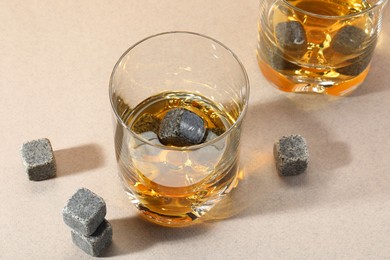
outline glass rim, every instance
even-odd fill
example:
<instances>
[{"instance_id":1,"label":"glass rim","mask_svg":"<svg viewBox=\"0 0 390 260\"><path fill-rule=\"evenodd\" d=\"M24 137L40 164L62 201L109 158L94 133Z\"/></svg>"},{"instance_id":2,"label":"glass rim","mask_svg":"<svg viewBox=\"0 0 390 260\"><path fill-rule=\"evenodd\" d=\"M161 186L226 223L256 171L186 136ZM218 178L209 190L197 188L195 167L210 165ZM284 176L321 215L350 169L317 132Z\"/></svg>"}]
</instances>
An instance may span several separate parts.
<instances>
[{"instance_id":1,"label":"glass rim","mask_svg":"<svg viewBox=\"0 0 390 260\"><path fill-rule=\"evenodd\" d=\"M351 14L338 16L339 15L323 15L304 10L304 9L299 8L289 3L288 0L283 0L283 2L291 8L304 14L308 15L312 17L315 17L323 19L346 19L351 18L362 15L373 10L374 9L378 8L380 6L384 6L387 2L389 0L378 0L375 4L364 10L360 12L354 13Z\"/></svg>"},{"instance_id":2,"label":"glass rim","mask_svg":"<svg viewBox=\"0 0 390 260\"><path fill-rule=\"evenodd\" d=\"M211 145L221 140L231 132L235 127L241 123L247 111L248 107L250 88L249 79L246 71L242 63L237 56L231 49L226 46L221 42L213 38L199 33L187 31L168 31L151 35L137 42L127 49L120 57L116 63L112 71L109 82L109 95L111 107L114 113L116 120L135 138L142 142L152 146L166 150L186 151L195 150ZM114 105L113 100L114 91L113 86L113 79L119 65L122 62L123 58L135 48L144 42L151 39L166 35L172 35L174 34L179 34L196 36L202 38L209 40L217 44L231 54L234 59L239 65L244 76L245 82L244 86L245 92L242 98L243 102L242 109L237 119L225 132L213 139L207 142L195 145L182 147L166 146L162 144L155 144L148 140L142 137L129 128L123 121L119 115L117 110Z\"/></svg>"}]
</instances>

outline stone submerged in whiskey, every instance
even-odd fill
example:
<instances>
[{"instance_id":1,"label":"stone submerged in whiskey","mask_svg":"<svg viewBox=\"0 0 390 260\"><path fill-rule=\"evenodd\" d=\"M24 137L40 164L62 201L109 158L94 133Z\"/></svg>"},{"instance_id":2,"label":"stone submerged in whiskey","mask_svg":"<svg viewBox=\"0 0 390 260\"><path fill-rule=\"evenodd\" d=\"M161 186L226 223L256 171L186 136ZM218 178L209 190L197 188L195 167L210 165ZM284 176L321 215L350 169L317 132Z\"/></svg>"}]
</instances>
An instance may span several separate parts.
<instances>
[{"instance_id":1,"label":"stone submerged in whiskey","mask_svg":"<svg viewBox=\"0 0 390 260\"><path fill-rule=\"evenodd\" d=\"M310 92L340 96L348 95L364 81L369 71L370 63L380 29L380 13L365 11L376 6L364 0L276 0L274 1L261 1L260 7L259 32L257 52L259 66L265 78L279 89L286 92L306 93Z\"/></svg>"},{"instance_id":2,"label":"stone submerged in whiskey","mask_svg":"<svg viewBox=\"0 0 390 260\"><path fill-rule=\"evenodd\" d=\"M186 109L182 108L176 108L169 111L162 120L160 126L158 134L160 142L165 145L171 145L180 147L194 145L199 144L203 141L205 136L206 130L204 126L204 122L202 118L196 114Z\"/></svg>"},{"instance_id":3,"label":"stone submerged in whiskey","mask_svg":"<svg viewBox=\"0 0 390 260\"><path fill-rule=\"evenodd\" d=\"M295 51L305 51L307 42L305 31L303 27L300 22L296 21L290 21L286 22L282 22L277 24L275 30L277 41L281 48L288 50Z\"/></svg>"},{"instance_id":4,"label":"stone submerged in whiskey","mask_svg":"<svg viewBox=\"0 0 390 260\"><path fill-rule=\"evenodd\" d=\"M334 37L331 42L331 47L337 52L346 55L356 53L361 49L366 38L366 33L361 29L355 26L348 25L343 27L338 31Z\"/></svg>"}]
</instances>

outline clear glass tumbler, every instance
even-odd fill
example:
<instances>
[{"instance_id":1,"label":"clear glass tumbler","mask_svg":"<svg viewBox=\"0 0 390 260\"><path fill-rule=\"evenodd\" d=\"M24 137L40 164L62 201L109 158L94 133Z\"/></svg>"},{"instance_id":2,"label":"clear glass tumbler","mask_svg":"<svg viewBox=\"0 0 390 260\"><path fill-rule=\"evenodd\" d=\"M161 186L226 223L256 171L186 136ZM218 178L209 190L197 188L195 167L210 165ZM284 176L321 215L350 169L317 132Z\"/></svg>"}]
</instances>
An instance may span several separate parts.
<instances>
[{"instance_id":1,"label":"clear glass tumbler","mask_svg":"<svg viewBox=\"0 0 390 260\"><path fill-rule=\"evenodd\" d=\"M248 77L243 66L234 53L221 43L207 36L189 32L168 32L151 36L135 44L124 53L116 64L111 76L109 91L114 117L115 150L120 176L126 192L143 217L160 225L176 227L193 224L237 184L240 131L248 103L249 89ZM158 133L162 119L171 109L186 109L196 114L203 119L206 133L203 143L187 146L164 145L160 143Z\"/></svg>"},{"instance_id":2,"label":"clear glass tumbler","mask_svg":"<svg viewBox=\"0 0 390 260\"><path fill-rule=\"evenodd\" d=\"M371 58L373 54L381 28L382 14L387 0L261 0L260 9L258 49L258 60L260 68L265 77L279 89L288 92L298 92L323 93L338 96L346 95L360 85L368 74Z\"/></svg>"}]
</instances>

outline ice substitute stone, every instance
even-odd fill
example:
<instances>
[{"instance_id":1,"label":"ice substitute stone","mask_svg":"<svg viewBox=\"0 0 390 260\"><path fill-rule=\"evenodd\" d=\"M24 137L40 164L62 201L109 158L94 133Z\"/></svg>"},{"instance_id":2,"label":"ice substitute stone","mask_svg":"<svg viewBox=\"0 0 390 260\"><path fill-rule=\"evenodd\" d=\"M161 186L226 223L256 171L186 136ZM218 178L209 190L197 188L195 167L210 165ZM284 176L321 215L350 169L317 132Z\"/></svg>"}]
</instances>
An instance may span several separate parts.
<instances>
[{"instance_id":1,"label":"ice substitute stone","mask_svg":"<svg viewBox=\"0 0 390 260\"><path fill-rule=\"evenodd\" d=\"M367 57L367 55L365 58L359 57L355 59L351 60L351 65L348 65L348 66L336 69L337 72L342 74L352 76L356 76L363 72L368 66L371 60L371 57Z\"/></svg>"},{"instance_id":2,"label":"ice substitute stone","mask_svg":"<svg viewBox=\"0 0 390 260\"><path fill-rule=\"evenodd\" d=\"M277 41L280 47L284 49L294 51L307 49L306 48L307 41L305 31L303 27L300 22L296 21L289 21L283 22L277 24L275 28L275 33Z\"/></svg>"},{"instance_id":3,"label":"ice substitute stone","mask_svg":"<svg viewBox=\"0 0 390 260\"><path fill-rule=\"evenodd\" d=\"M331 47L337 52L347 55L352 54L358 52L360 48L362 48L364 42L366 38L366 36L365 31L355 26L349 25L347 25L340 29L336 34L331 42Z\"/></svg>"},{"instance_id":4,"label":"ice substitute stone","mask_svg":"<svg viewBox=\"0 0 390 260\"><path fill-rule=\"evenodd\" d=\"M211 141L216 138L220 135L224 133L224 130L222 129L216 128L218 129L207 129L207 135L205 141L204 141L205 143ZM219 141L212 144L211 146L219 151L223 150L226 145L226 139L223 139Z\"/></svg>"},{"instance_id":5,"label":"ice substitute stone","mask_svg":"<svg viewBox=\"0 0 390 260\"><path fill-rule=\"evenodd\" d=\"M23 144L21 148L21 154L22 160L26 170L29 180L35 181L39 181L47 179L56 176L56 164L54 155L50 141L46 138L42 138L28 142Z\"/></svg>"},{"instance_id":6,"label":"ice substitute stone","mask_svg":"<svg viewBox=\"0 0 390 260\"><path fill-rule=\"evenodd\" d=\"M165 145L182 146L187 146L199 144L202 142L205 136L206 129L205 128L203 119L196 114L186 109L182 108L176 108L167 112L167 113L161 122L158 135L160 142Z\"/></svg>"},{"instance_id":7,"label":"ice substitute stone","mask_svg":"<svg viewBox=\"0 0 390 260\"><path fill-rule=\"evenodd\" d=\"M373 41L366 49L362 54L354 58L349 60L350 64L350 65L336 69L336 71L342 74L352 76L356 76L363 72L368 66L370 63L371 59L373 55L376 44L376 41Z\"/></svg>"},{"instance_id":8,"label":"ice substitute stone","mask_svg":"<svg viewBox=\"0 0 390 260\"><path fill-rule=\"evenodd\" d=\"M274 155L277 169L280 174L284 176L297 175L304 172L308 165L309 160L309 156L306 141L302 136L298 135L292 135L290 136L284 136L274 144Z\"/></svg>"},{"instance_id":9,"label":"ice substitute stone","mask_svg":"<svg viewBox=\"0 0 390 260\"><path fill-rule=\"evenodd\" d=\"M132 130L137 133L139 134L140 133L151 131L157 133L159 128L160 122L159 118L151 114L147 113L145 114L143 114L135 123L132 127Z\"/></svg>"},{"instance_id":10,"label":"ice substitute stone","mask_svg":"<svg viewBox=\"0 0 390 260\"><path fill-rule=\"evenodd\" d=\"M285 59L283 53L279 50L277 46L275 46L268 41L268 39L263 39L262 48L263 58L265 58L269 65L274 69L279 71L282 70L296 70L300 68L299 66L292 63Z\"/></svg>"},{"instance_id":11,"label":"ice substitute stone","mask_svg":"<svg viewBox=\"0 0 390 260\"><path fill-rule=\"evenodd\" d=\"M77 232L83 235L88 236L95 232L97 228L102 222L106 214L106 205L103 199L91 191L85 188L81 188L69 199L66 205L63 209L63 219L66 224L71 228Z\"/></svg>"},{"instance_id":12,"label":"ice substitute stone","mask_svg":"<svg viewBox=\"0 0 390 260\"><path fill-rule=\"evenodd\" d=\"M85 236L80 234L73 230L71 232L72 242L76 245L86 253L93 256L99 256L103 251L107 247L111 244L113 232L110 223L104 219L97 229L93 234L89 236Z\"/></svg>"}]
</instances>

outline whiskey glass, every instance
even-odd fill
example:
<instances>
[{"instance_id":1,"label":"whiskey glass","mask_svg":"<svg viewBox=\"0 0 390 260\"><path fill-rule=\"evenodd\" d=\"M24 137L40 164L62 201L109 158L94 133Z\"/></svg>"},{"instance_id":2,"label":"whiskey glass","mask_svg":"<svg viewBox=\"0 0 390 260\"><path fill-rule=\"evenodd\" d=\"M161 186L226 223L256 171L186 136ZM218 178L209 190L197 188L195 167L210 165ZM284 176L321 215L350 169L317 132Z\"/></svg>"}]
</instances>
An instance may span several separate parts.
<instances>
[{"instance_id":1,"label":"whiskey glass","mask_svg":"<svg viewBox=\"0 0 390 260\"><path fill-rule=\"evenodd\" d=\"M215 39L197 33L176 31L157 34L140 41L128 49L119 59L112 72L109 87L109 95L113 113L115 147L117 163L122 184L131 201L137 208L141 216L154 223L170 227L179 227L186 226L199 222L200 218L222 199L237 183L240 138L241 128L248 104L249 92L249 81L243 65L232 51ZM193 111L203 118L207 129L207 138L203 143L180 147L160 144L158 135L159 123L162 115L173 108L183 108Z\"/></svg>"},{"instance_id":2,"label":"whiskey glass","mask_svg":"<svg viewBox=\"0 0 390 260\"><path fill-rule=\"evenodd\" d=\"M383 10L388 0L261 0L260 5L260 17L258 25L258 42L257 55L259 66L265 78L282 91L301 93L320 93L338 96L347 95L357 88L364 80L369 72L371 60L381 28Z\"/></svg>"}]
</instances>

